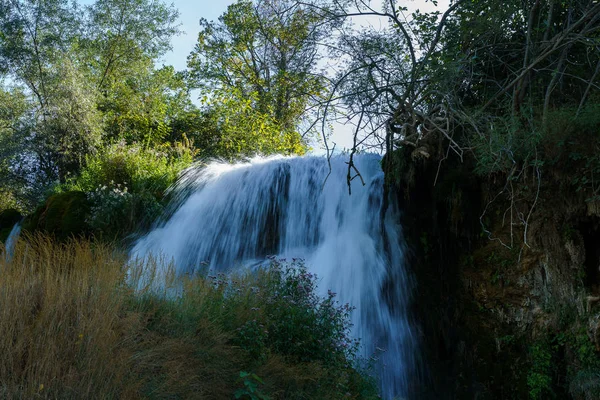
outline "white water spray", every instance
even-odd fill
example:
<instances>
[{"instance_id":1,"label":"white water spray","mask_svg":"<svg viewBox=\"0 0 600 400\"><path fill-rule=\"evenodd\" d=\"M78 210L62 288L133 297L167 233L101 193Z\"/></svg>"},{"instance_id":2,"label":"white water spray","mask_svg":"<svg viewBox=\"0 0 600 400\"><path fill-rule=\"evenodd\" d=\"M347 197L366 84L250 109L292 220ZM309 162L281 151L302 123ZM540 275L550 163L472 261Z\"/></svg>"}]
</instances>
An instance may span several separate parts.
<instances>
[{"instance_id":1,"label":"white water spray","mask_svg":"<svg viewBox=\"0 0 600 400\"><path fill-rule=\"evenodd\" d=\"M356 307L353 313L353 335L362 341L361 355L378 358L376 368L381 380L382 395L387 399L408 394L410 377L415 367L416 346L406 313L412 285L405 271L401 231L391 207L384 207L383 180L379 157L375 155L355 155L355 162L365 181L364 187L358 178L352 181L352 195L348 194L346 157L340 156L331 158L331 173L326 159L321 157L264 158L234 165L217 163L189 171L175 189L179 197L178 208L166 222L138 241L131 256L142 258L152 253L172 259L179 273L195 271L205 261L212 270L226 270L263 261L269 254L284 258L303 258L309 270L319 276L319 290L325 295L328 289L336 292L340 301Z\"/></svg>"},{"instance_id":2,"label":"white water spray","mask_svg":"<svg viewBox=\"0 0 600 400\"><path fill-rule=\"evenodd\" d=\"M17 222L13 227L10 233L5 242L6 257L8 261L9 260L12 259L14 248L18 239L20 235L21 229L21 222Z\"/></svg>"}]
</instances>

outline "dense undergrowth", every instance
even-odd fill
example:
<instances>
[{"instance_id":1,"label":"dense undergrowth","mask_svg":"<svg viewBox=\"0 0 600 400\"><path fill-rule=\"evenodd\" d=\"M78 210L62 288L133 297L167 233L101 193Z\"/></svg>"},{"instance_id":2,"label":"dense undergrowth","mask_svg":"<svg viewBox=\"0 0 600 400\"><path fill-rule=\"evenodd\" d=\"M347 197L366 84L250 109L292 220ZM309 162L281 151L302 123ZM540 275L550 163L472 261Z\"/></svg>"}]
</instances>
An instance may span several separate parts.
<instances>
[{"instance_id":1,"label":"dense undergrowth","mask_svg":"<svg viewBox=\"0 0 600 400\"><path fill-rule=\"evenodd\" d=\"M144 232L162 214L169 200L168 189L177 179L179 173L191 165L196 151L189 141L172 145L158 146L153 148L120 142L110 146L92 156L88 156L80 174L70 177L65 183L57 184L49 190L44 201L24 220L23 229L29 232L44 232L62 240L75 236L85 236L109 242L127 243L124 239L136 232ZM4 227L4 213L0 213L0 226L8 231L17 220L11 218Z\"/></svg>"},{"instance_id":2,"label":"dense undergrowth","mask_svg":"<svg viewBox=\"0 0 600 400\"><path fill-rule=\"evenodd\" d=\"M353 368L357 345L348 337L350 306L340 306L332 295L324 299L315 294L316 277L307 272L300 261L285 263L273 260L271 266L256 273L227 278L223 275L213 276L178 277L160 262L149 263L143 272L139 264L125 268L127 260L124 254L104 244L82 240L59 243L45 236L37 235L19 240L9 261L3 248L0 262L0 398L67 398L231 399L301 399L378 398L372 379ZM156 268L169 271L165 274L155 274Z\"/></svg>"}]
</instances>

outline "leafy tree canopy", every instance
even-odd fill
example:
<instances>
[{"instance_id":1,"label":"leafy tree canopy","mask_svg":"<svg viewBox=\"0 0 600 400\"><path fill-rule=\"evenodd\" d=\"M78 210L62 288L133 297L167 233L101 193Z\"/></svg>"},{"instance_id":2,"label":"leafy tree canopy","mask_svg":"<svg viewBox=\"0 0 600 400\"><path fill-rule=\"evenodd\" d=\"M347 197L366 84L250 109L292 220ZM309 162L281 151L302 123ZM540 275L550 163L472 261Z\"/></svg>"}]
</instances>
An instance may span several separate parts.
<instances>
[{"instance_id":1,"label":"leafy tree canopy","mask_svg":"<svg viewBox=\"0 0 600 400\"><path fill-rule=\"evenodd\" d=\"M200 20L201 29L195 49L188 59L191 81L208 97L235 99L239 101L249 101L252 110L280 126L283 135L281 144L285 146L286 138L294 132L304 138L311 129L316 106L325 94L325 82L317 67L321 56L318 50L319 42L325 39L333 23L325 21L317 9L295 1L287 0L282 1L262 0L255 2L241 0L230 6L217 22L210 22L204 19ZM297 151L292 147L285 151L292 152Z\"/></svg>"},{"instance_id":2,"label":"leafy tree canopy","mask_svg":"<svg viewBox=\"0 0 600 400\"><path fill-rule=\"evenodd\" d=\"M16 192L20 192L34 203L48 186L57 181L63 182L79 173L89 155L96 153L105 143L122 139L155 144L167 139L174 119L192 106L180 76L170 66L156 71L154 64L170 47L170 40L178 31L175 21L178 14L174 8L154 0L99 0L89 7L81 7L77 3L59 0L38 1L30 0L0 0L0 72L5 78L5 88L0 97L3 125L0 140L6 179L10 179Z\"/></svg>"}]
</instances>

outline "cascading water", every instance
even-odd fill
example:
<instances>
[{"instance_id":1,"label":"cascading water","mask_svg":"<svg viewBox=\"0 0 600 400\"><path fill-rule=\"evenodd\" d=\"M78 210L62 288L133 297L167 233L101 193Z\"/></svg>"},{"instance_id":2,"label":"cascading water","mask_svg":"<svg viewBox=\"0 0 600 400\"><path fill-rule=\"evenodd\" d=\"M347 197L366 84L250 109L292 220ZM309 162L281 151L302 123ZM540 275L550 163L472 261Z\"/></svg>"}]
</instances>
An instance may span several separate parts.
<instances>
[{"instance_id":1,"label":"cascading water","mask_svg":"<svg viewBox=\"0 0 600 400\"><path fill-rule=\"evenodd\" d=\"M255 159L250 162L234 164L212 163L205 167L188 171L175 189L179 197L177 208L166 222L138 241L131 256L142 258L152 253L173 260L178 272L187 274L206 261L212 270L224 270L257 263L270 254L285 258L303 258L309 270L319 277L319 289L325 295L328 289L336 292L340 301L356 307L353 313L353 335L361 340L363 357L376 356L383 397L407 396L411 374L415 369L416 344L409 325L407 310L411 284L403 263L403 239L392 208L384 206L383 176L379 156L366 154L354 157L365 183L364 187L357 177L352 183L352 195L348 194L346 157L338 156L330 159L331 173L327 159L320 157L282 157Z\"/></svg>"},{"instance_id":2,"label":"cascading water","mask_svg":"<svg viewBox=\"0 0 600 400\"><path fill-rule=\"evenodd\" d=\"M21 222L17 222L13 227L10 233L5 242L5 246L6 256L7 260L12 259L12 255L13 253L14 247L20 235L21 231Z\"/></svg>"}]
</instances>

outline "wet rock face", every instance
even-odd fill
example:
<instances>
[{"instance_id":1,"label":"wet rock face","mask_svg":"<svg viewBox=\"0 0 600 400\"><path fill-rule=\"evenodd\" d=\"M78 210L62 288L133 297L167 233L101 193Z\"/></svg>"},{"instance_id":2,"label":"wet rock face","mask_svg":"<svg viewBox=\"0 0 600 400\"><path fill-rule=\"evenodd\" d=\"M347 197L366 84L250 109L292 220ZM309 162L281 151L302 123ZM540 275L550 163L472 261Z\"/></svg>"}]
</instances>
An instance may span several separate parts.
<instances>
[{"instance_id":1,"label":"wet rock face","mask_svg":"<svg viewBox=\"0 0 600 400\"><path fill-rule=\"evenodd\" d=\"M423 333L423 351L428 369L424 374L429 392L419 398L458 399L524 399L546 396L565 399L593 395L594 382L590 383L588 376L600 376L600 214L584 198L559 182L545 181L534 209L526 225L522 223L528 214L532 201L524 201L516 206L507 198L499 198L489 205L490 199L502 190L503 179L475 180L469 168L447 164L437 173L438 163L422 160L410 162L394 160L395 174L389 177L391 191L397 198L404 213L402 224L412 251L411 265L418 281L417 298L413 311ZM523 191L518 197L526 199L529 194Z\"/></svg>"},{"instance_id":2,"label":"wet rock face","mask_svg":"<svg viewBox=\"0 0 600 400\"><path fill-rule=\"evenodd\" d=\"M591 216L584 222L579 225L583 243L584 253L579 261L579 265L584 265L585 269L585 277L584 281L586 288L598 296L600 293L600 218L595 216Z\"/></svg>"}]
</instances>

